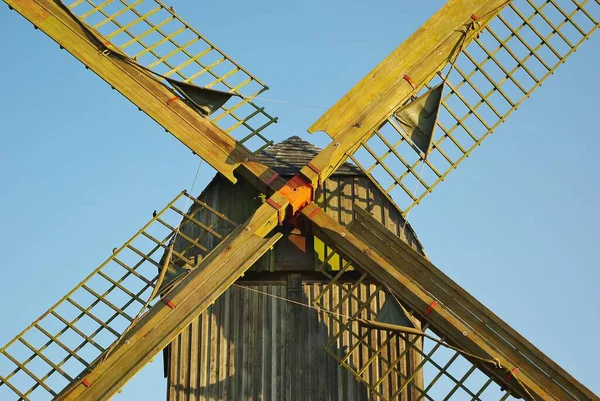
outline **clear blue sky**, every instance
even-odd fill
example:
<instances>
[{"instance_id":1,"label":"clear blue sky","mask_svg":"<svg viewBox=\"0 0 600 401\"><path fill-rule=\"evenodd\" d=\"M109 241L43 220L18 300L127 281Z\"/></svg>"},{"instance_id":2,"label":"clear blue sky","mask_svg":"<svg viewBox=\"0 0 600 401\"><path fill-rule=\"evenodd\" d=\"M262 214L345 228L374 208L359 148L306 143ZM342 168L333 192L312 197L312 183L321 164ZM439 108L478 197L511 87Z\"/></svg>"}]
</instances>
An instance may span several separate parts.
<instances>
[{"instance_id":1,"label":"clear blue sky","mask_svg":"<svg viewBox=\"0 0 600 401\"><path fill-rule=\"evenodd\" d=\"M597 369L600 300L597 295L600 279L597 256L600 195L598 181L600 142L597 125L600 51L600 35L596 34L455 172L409 216L434 263L596 393L600 393ZM148 220L151 214L192 182L199 159L65 52L14 12L0 6L0 73L3 79L0 101L0 255L1 288L0 293L0 344L4 344L75 285ZM271 0L257 2L230 0L224 8L220 2L177 1L172 4L188 21L272 88L266 97L313 105L330 106L444 3L440 0L407 4L386 0L374 8L372 3L354 0L286 2ZM305 130L321 114L320 110L265 102L268 111L281 119L270 134L277 141L296 134L319 144L327 143L324 135L309 136ZM115 399L126 401L164 399L161 362L159 357ZM205 163L197 193L213 173Z\"/></svg>"}]
</instances>

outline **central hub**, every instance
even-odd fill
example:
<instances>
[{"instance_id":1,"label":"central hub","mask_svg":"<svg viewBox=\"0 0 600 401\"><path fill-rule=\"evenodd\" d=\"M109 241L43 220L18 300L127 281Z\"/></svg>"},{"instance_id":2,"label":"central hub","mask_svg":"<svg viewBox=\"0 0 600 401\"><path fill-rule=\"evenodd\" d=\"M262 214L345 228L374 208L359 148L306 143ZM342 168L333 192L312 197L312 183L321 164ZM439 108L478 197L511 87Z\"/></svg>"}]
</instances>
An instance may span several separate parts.
<instances>
[{"instance_id":1,"label":"central hub","mask_svg":"<svg viewBox=\"0 0 600 401\"><path fill-rule=\"evenodd\" d=\"M289 202L289 204L285 214L287 218L291 218L295 215L310 202L314 199L314 192L315 190L308 180L299 174L296 174L288 183L279 190L279 193L285 197Z\"/></svg>"}]
</instances>

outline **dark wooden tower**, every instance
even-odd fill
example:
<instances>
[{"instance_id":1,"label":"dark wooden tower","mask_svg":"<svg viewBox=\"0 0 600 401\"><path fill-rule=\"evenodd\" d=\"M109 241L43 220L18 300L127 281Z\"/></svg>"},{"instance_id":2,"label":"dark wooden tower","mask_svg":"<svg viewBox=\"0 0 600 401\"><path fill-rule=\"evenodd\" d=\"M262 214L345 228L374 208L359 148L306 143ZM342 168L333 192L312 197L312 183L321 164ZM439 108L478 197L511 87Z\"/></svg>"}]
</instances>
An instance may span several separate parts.
<instances>
[{"instance_id":1,"label":"dark wooden tower","mask_svg":"<svg viewBox=\"0 0 600 401\"><path fill-rule=\"evenodd\" d=\"M165 351L165 373L168 378L168 401L215 400L374 400L367 390L353 375L326 352L326 348L342 356L344 349L354 346L354 339L344 331L340 320L319 311L288 302L284 299L312 305L331 280L319 270L337 273L344 262L335 256L324 262L331 251L322 242L292 226L281 226L284 237L233 286L187 328ZM358 168L347 162L326 181L317 195L318 203L331 216L345 226L353 221L352 205L356 203L368 210L378 220L423 254L422 246L399 212ZM234 185L217 174L198 198L217 209L237 222L246 220L265 198L245 181ZM341 310L344 315L351 315L368 303L370 310L362 315L379 314L387 295L373 282L356 283L359 274L351 271L343 273L343 285L333 287L321 301L324 308ZM295 136L269 148L258 155L260 162L269 166L287 180L319 152L319 148ZM385 351L392 360L403 351L402 341L393 340ZM375 383L387 366L375 366L364 377ZM384 394L391 394L399 385L391 379L384 379L381 387ZM410 351L403 366L407 375L416 362L417 355ZM196 238L192 230L198 227L194 224L185 224L180 231ZM370 339L380 345L385 341L385 333ZM212 215L200 213L200 222L208 224ZM184 238L179 238L175 246L176 250L188 245ZM400 400L413 400L408 389ZM345 296L345 287L351 288L351 295ZM207 239L205 245L210 248L213 244ZM352 325L355 332L359 331L357 325ZM215 230L223 230L217 223Z\"/></svg>"}]
</instances>

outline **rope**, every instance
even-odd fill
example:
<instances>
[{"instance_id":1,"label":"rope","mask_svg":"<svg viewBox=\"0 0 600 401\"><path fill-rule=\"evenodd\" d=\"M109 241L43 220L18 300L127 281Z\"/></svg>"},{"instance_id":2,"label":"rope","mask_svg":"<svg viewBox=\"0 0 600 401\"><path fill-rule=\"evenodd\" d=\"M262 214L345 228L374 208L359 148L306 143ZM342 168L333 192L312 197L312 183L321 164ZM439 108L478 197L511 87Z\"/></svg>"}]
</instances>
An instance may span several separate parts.
<instances>
[{"instance_id":1,"label":"rope","mask_svg":"<svg viewBox=\"0 0 600 401\"><path fill-rule=\"evenodd\" d=\"M422 165L421 171L417 180L416 186L414 191L413 192L413 196L415 196L418 200L417 192L419 188L420 184L420 179L423 175L424 170L426 163L424 158ZM405 219L402 229L402 233L404 236L405 229L408 222L408 220L409 216L413 209L412 207L404 217L403 215L404 221Z\"/></svg>"},{"instance_id":2,"label":"rope","mask_svg":"<svg viewBox=\"0 0 600 401\"><path fill-rule=\"evenodd\" d=\"M290 303L307 308L316 310L320 312L344 318L348 320L354 320L354 318L346 315L321 308L308 304L293 300L283 297L272 294L245 286L239 285L234 283L233 286L254 292L280 300L286 302Z\"/></svg>"},{"instance_id":3,"label":"rope","mask_svg":"<svg viewBox=\"0 0 600 401\"><path fill-rule=\"evenodd\" d=\"M357 319L353 317L328 310L290 299L272 294L246 286L239 285L234 283L233 286L257 293L279 300L300 306L307 308L316 310L323 313L339 316L351 321L356 321ZM466 355L484 362L490 363L497 367L502 367L499 360L495 359L487 359L460 349L449 344L442 340L422 332L418 334L414 333L414 335L419 335L429 339L441 345L454 350L464 355ZM392 292L392 296L396 297Z\"/></svg>"},{"instance_id":4,"label":"rope","mask_svg":"<svg viewBox=\"0 0 600 401\"><path fill-rule=\"evenodd\" d=\"M455 66L456 61L463 52L466 44L469 31L475 29L474 23L467 26L463 32L464 34L462 37L460 45L459 50L454 57L450 63L448 71L442 80L442 85L445 85L451 73ZM417 183L413 194L418 200L417 192L419 188L420 184L420 178L422 177L426 163L427 156L426 154L422 161L422 166L421 171L417 179ZM405 221L402 230L403 234L408 222L408 217L413 209L412 207L404 217Z\"/></svg>"},{"instance_id":5,"label":"rope","mask_svg":"<svg viewBox=\"0 0 600 401\"><path fill-rule=\"evenodd\" d=\"M302 107L316 109L324 110L328 110L330 108L320 106L298 103L275 99L256 96L257 97L248 96L250 97L242 96L243 100L250 99L256 99L269 102L289 105Z\"/></svg>"},{"instance_id":6,"label":"rope","mask_svg":"<svg viewBox=\"0 0 600 401\"><path fill-rule=\"evenodd\" d=\"M357 321L357 319L353 317L318 307L305 303L297 301L256 289L234 283L233 286L273 298L284 302L315 310L322 313L338 316L350 321ZM498 359L491 359L482 357L449 344L443 340L434 337L424 332L419 333L411 333L412 335L421 336L463 355L492 365L498 368L504 368ZM522 382L506 367L506 372L511 374L532 400L536 400ZM395 300L399 302L395 295L390 291Z\"/></svg>"}]
</instances>

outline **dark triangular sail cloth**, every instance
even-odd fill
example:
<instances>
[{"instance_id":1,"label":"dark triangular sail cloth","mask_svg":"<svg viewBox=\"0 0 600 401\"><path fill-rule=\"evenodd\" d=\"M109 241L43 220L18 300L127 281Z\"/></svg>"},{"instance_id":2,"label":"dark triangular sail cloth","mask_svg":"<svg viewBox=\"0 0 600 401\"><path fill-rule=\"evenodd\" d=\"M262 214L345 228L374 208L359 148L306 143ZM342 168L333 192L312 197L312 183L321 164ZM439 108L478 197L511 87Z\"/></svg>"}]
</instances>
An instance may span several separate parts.
<instances>
[{"instance_id":1,"label":"dark triangular sail cloth","mask_svg":"<svg viewBox=\"0 0 600 401\"><path fill-rule=\"evenodd\" d=\"M433 135L437 121L443 90L443 84L440 84L425 93L407 105L395 112L396 119L419 150L421 150L426 156L429 151L433 139Z\"/></svg>"},{"instance_id":2,"label":"dark triangular sail cloth","mask_svg":"<svg viewBox=\"0 0 600 401\"><path fill-rule=\"evenodd\" d=\"M234 93L225 92L212 89L204 88L188 83L179 81L166 77L164 78L183 96L197 107L202 114L209 116L222 106L233 96L238 96Z\"/></svg>"},{"instance_id":3,"label":"dark triangular sail cloth","mask_svg":"<svg viewBox=\"0 0 600 401\"><path fill-rule=\"evenodd\" d=\"M410 319L407 315L404 309L393 297L388 295L382 307L379 311L376 317L375 321L377 322L390 324L400 326L415 328L415 327Z\"/></svg>"}]
</instances>

